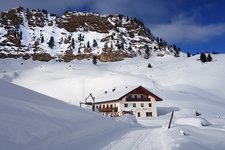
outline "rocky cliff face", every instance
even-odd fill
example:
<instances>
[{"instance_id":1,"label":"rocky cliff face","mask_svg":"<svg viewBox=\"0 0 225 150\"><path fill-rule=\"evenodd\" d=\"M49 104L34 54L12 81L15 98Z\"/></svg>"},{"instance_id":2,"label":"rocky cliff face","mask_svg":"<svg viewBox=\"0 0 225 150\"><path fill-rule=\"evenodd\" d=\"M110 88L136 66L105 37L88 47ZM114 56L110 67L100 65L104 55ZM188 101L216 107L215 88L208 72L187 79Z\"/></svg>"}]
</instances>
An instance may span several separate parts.
<instances>
[{"instance_id":1,"label":"rocky cliff face","mask_svg":"<svg viewBox=\"0 0 225 150\"><path fill-rule=\"evenodd\" d=\"M127 17L122 15L102 15L95 13L66 12L61 16L57 16L53 14L49 14L44 10L26 10L20 7L19 7L0 14L0 58L15 58L22 57L26 59L32 58L33 60L48 61L52 59L68 62L74 59L80 59L91 58L95 54L100 61L117 61L122 60L126 57L134 57L141 54L144 58L148 59L151 54L156 54L161 56L167 53L170 54L175 54L174 48L169 48L165 42L163 41L156 40L149 30L144 25L142 22L134 18Z\"/></svg>"}]
</instances>

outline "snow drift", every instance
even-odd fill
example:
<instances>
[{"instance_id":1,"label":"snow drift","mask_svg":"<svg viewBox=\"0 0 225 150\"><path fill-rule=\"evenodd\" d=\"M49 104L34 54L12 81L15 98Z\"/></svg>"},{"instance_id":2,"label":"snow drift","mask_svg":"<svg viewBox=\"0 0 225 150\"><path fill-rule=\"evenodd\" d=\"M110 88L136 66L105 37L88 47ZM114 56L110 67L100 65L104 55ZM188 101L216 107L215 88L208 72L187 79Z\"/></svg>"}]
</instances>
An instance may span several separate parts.
<instances>
[{"instance_id":1,"label":"snow drift","mask_svg":"<svg viewBox=\"0 0 225 150\"><path fill-rule=\"evenodd\" d=\"M131 125L123 124L101 116L96 113L86 110L80 108L35 92L0 80L0 149L34 150L49 149L55 149L53 150L62 149L99 149L109 142L111 138L116 137L125 132ZM106 139L105 135L110 135Z\"/></svg>"},{"instance_id":2,"label":"snow drift","mask_svg":"<svg viewBox=\"0 0 225 150\"><path fill-rule=\"evenodd\" d=\"M189 125L197 127L201 127L210 125L210 124L205 118L199 117L188 117L184 118L179 118L175 120L175 124L182 125Z\"/></svg>"}]
</instances>

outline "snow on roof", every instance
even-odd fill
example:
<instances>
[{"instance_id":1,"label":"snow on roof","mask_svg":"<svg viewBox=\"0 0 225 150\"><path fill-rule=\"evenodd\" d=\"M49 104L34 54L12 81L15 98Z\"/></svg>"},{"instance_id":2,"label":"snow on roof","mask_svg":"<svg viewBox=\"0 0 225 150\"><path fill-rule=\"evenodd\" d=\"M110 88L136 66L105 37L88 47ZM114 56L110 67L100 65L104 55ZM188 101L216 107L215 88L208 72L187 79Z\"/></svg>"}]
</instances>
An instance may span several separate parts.
<instances>
[{"instance_id":1,"label":"snow on roof","mask_svg":"<svg viewBox=\"0 0 225 150\"><path fill-rule=\"evenodd\" d=\"M104 89L98 92L93 95L95 98L95 102L100 102L113 100L117 100L121 97L128 93L138 87L136 86L132 86L120 85L122 86L117 86L110 89Z\"/></svg>"},{"instance_id":2,"label":"snow on roof","mask_svg":"<svg viewBox=\"0 0 225 150\"><path fill-rule=\"evenodd\" d=\"M140 88L146 92L144 93L148 92L146 93L156 98L156 101L162 101L162 99L153 93L147 88L140 86L128 86L122 85L120 86L114 87L110 89L104 90L102 90L94 94L93 95L95 99L95 102L103 102L116 101L122 98L127 94L132 91L138 88Z\"/></svg>"}]
</instances>

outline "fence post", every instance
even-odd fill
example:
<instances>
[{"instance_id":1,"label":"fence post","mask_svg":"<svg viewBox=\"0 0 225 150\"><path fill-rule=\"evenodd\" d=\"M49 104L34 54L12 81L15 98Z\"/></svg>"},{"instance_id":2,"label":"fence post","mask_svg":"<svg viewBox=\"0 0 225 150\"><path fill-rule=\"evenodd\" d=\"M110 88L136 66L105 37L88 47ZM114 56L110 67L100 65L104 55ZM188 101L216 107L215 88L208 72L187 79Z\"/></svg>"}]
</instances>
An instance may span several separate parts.
<instances>
[{"instance_id":1,"label":"fence post","mask_svg":"<svg viewBox=\"0 0 225 150\"><path fill-rule=\"evenodd\" d=\"M172 112L169 123L168 128L169 129L170 129L173 117L174 111L172 111Z\"/></svg>"}]
</instances>

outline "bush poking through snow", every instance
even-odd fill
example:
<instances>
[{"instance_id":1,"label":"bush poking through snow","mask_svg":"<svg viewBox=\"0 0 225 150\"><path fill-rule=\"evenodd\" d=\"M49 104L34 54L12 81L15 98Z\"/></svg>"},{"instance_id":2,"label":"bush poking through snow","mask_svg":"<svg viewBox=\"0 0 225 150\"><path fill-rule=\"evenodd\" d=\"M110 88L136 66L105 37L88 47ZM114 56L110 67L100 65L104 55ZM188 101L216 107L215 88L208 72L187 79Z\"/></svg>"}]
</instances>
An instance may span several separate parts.
<instances>
[{"instance_id":1,"label":"bush poking through snow","mask_svg":"<svg viewBox=\"0 0 225 150\"><path fill-rule=\"evenodd\" d=\"M152 68L152 66L149 62L148 67L148 68Z\"/></svg>"},{"instance_id":2,"label":"bush poking through snow","mask_svg":"<svg viewBox=\"0 0 225 150\"><path fill-rule=\"evenodd\" d=\"M202 114L197 111L199 110L197 110L196 109L195 116L200 116Z\"/></svg>"},{"instance_id":3,"label":"bush poking through snow","mask_svg":"<svg viewBox=\"0 0 225 150\"><path fill-rule=\"evenodd\" d=\"M189 134L182 130L180 130L180 135L188 136Z\"/></svg>"}]
</instances>

